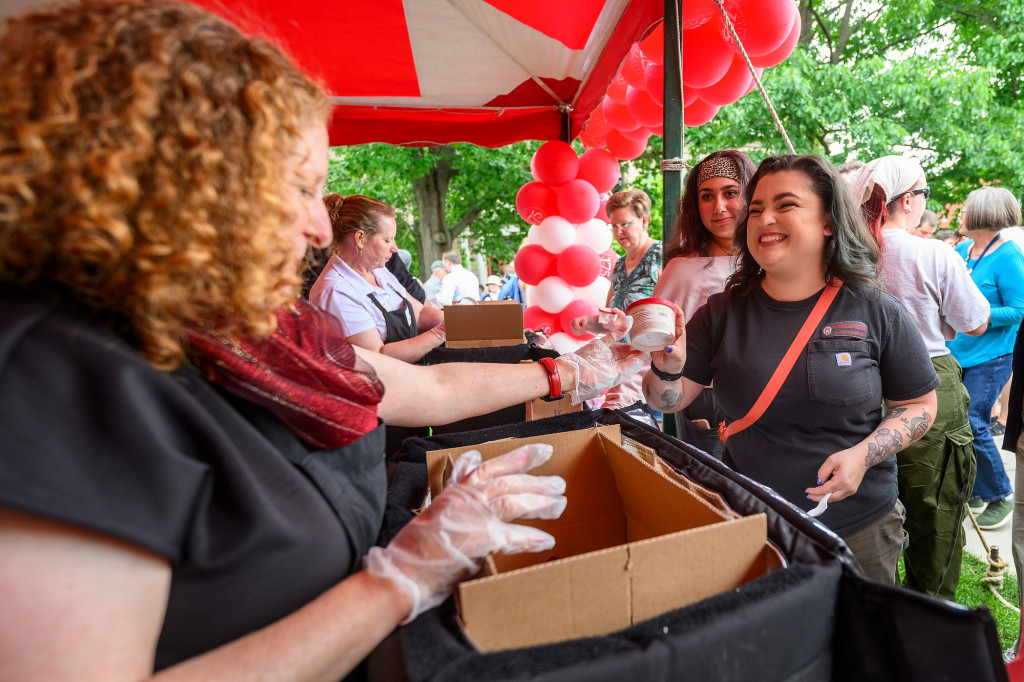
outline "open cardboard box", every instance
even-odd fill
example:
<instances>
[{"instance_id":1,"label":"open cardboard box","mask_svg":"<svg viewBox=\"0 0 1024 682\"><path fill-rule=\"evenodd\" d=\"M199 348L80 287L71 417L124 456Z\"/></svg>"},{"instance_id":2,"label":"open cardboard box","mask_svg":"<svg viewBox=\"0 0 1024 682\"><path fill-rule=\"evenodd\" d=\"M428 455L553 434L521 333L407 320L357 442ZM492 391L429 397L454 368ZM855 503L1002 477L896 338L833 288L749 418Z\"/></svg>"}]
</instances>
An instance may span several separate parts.
<instances>
[{"instance_id":1,"label":"open cardboard box","mask_svg":"<svg viewBox=\"0 0 1024 682\"><path fill-rule=\"evenodd\" d=\"M563 395L562 399L551 401L546 401L540 398L533 399L525 403L525 415L526 421L531 421L576 412L582 411L583 407L582 403L573 405L569 395Z\"/></svg>"},{"instance_id":2,"label":"open cardboard box","mask_svg":"<svg viewBox=\"0 0 1024 682\"><path fill-rule=\"evenodd\" d=\"M657 467L623 447L618 425L519 439L509 439L427 453L432 493L438 494L458 454L476 448L485 460L527 443L542 442L554 446L554 457L532 473L563 476L567 483L567 507L559 520L521 521L552 533L557 545L545 554L490 555L478 577L459 584L457 593L459 616L468 639L483 651L494 651L606 634L736 587L782 565L780 559L766 542L766 519L763 514L740 518L715 499L715 494L701 495L690 490L694 485L669 468Z\"/></svg>"},{"instance_id":3,"label":"open cardboard box","mask_svg":"<svg viewBox=\"0 0 1024 682\"><path fill-rule=\"evenodd\" d=\"M443 310L446 334L445 347L450 348L483 348L520 345L525 342L523 323L523 306L515 301L486 301L475 304L455 305L445 306Z\"/></svg>"}]
</instances>

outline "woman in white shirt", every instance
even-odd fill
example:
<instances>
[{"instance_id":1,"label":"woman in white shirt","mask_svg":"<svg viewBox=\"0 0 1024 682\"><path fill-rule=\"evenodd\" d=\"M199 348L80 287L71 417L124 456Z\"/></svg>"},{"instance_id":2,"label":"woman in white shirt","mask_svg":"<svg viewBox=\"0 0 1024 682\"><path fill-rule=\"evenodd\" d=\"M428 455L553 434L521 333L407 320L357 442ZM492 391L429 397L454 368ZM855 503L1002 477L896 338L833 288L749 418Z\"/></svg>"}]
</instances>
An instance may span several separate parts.
<instances>
[{"instance_id":1,"label":"woman in white shirt","mask_svg":"<svg viewBox=\"0 0 1024 682\"><path fill-rule=\"evenodd\" d=\"M324 197L332 224L334 252L310 291L310 301L338 319L349 343L408 362L418 362L430 351L445 341L443 319L439 310L424 306L414 299L385 267L385 262L398 250L394 240L397 228L394 208L382 202L359 194L343 198L339 193Z\"/></svg>"},{"instance_id":2,"label":"woman in white shirt","mask_svg":"<svg viewBox=\"0 0 1024 682\"><path fill-rule=\"evenodd\" d=\"M711 153L690 171L666 254L664 270L654 289L654 296L674 301L682 310L687 322L711 294L724 291L726 279L733 273L735 264L733 237L736 227L746 208L744 197L747 183L755 171L755 166L744 153L734 150L722 150ZM686 408L675 415L677 434L679 438L700 448L720 459L723 451L716 427L723 417L714 402L713 393L709 387Z\"/></svg>"}]
</instances>

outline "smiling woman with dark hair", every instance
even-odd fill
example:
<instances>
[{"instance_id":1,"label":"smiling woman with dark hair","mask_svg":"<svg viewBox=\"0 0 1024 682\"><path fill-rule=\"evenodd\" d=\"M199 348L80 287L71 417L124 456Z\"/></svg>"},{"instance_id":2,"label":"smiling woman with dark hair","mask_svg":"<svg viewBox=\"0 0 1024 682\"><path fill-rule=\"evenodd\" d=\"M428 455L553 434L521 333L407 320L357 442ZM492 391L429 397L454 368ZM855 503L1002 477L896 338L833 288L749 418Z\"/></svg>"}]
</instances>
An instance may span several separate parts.
<instances>
[{"instance_id":1,"label":"smiling woman with dark hair","mask_svg":"<svg viewBox=\"0 0 1024 682\"><path fill-rule=\"evenodd\" d=\"M735 470L769 486L791 502L806 509L825 498L829 505L819 519L845 540L871 579L892 584L905 538L902 527L903 510L897 498L895 454L928 430L934 416L937 379L916 326L900 303L881 291L875 272L879 253L844 182L828 161L816 156L784 156L765 159L747 185L747 216L738 227L735 239L740 264L723 293L712 295L686 326L685 351L677 346L653 361L644 390L652 407L669 413L684 408L709 384L723 413L724 462ZM763 410L761 397L769 385L778 388ZM794 358L791 368L774 375L787 356Z\"/></svg>"}]
</instances>

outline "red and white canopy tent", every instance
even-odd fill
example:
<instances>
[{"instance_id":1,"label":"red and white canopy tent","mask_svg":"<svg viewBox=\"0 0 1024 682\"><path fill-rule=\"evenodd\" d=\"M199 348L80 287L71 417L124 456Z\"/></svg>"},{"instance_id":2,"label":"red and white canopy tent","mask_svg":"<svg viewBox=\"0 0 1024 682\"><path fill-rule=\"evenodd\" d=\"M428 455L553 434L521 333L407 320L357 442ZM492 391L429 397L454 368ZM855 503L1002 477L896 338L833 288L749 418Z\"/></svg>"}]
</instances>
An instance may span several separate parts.
<instances>
[{"instance_id":1,"label":"red and white canopy tent","mask_svg":"<svg viewBox=\"0 0 1024 682\"><path fill-rule=\"evenodd\" d=\"M605 92L631 46L658 24L664 15L663 0L574 0L567 2L537 0L195 0L254 31L267 32L278 39L307 71L321 78L335 104L330 144L347 145L375 142L414 146L464 142L495 148L524 140L574 139Z\"/></svg>"}]
</instances>

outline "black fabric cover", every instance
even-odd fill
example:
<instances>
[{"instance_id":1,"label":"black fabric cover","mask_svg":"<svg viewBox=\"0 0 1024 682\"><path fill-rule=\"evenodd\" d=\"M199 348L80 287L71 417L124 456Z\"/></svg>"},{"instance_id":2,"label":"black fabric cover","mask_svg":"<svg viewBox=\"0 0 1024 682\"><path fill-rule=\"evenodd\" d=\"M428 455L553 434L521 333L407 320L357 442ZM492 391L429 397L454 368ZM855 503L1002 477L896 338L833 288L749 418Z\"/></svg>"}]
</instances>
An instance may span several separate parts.
<instances>
[{"instance_id":1,"label":"black fabric cover","mask_svg":"<svg viewBox=\"0 0 1024 682\"><path fill-rule=\"evenodd\" d=\"M617 411L599 409L478 431L437 435L428 439L409 439L390 468L389 504L382 541L396 533L422 501L428 487L424 453L429 450L469 445L507 437L523 437L587 428L597 424L620 424L623 434L656 449L664 460L692 480L721 494L730 506L743 515L766 512L769 541L780 549L790 565L730 591L606 636L487 654L476 651L461 634L452 599L395 632L370 658L366 669L370 680L440 681L445 680L734 680L808 682L815 680L1007 680L994 623L986 609L971 611L918 593L868 582L843 541L771 491L738 474L705 453Z\"/></svg>"}]
</instances>

